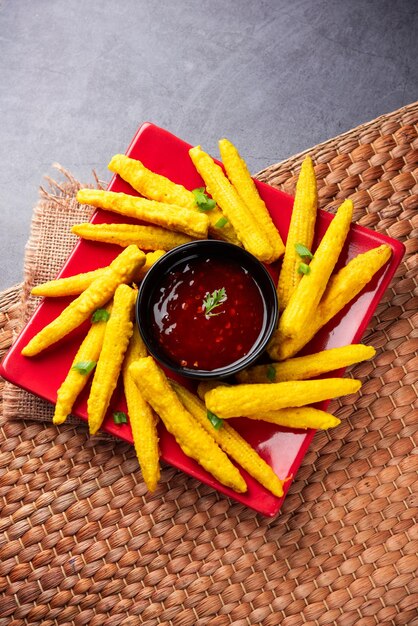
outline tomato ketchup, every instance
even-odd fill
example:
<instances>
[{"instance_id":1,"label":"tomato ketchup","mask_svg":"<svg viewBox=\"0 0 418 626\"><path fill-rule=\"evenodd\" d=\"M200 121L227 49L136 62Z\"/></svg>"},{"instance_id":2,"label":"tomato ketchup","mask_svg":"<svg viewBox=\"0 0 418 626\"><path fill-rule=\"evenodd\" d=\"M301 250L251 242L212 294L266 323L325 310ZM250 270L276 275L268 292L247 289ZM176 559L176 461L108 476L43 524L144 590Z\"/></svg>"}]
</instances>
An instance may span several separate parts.
<instances>
[{"instance_id":1,"label":"tomato ketchup","mask_svg":"<svg viewBox=\"0 0 418 626\"><path fill-rule=\"evenodd\" d=\"M164 275L160 283L155 287L150 305L152 332L161 351L172 361L182 367L210 371L227 366L245 357L259 339L265 327L265 309L264 300L257 284L248 271L235 261L224 262L218 257L208 257L192 258L179 263L168 273Z\"/></svg>"}]
</instances>

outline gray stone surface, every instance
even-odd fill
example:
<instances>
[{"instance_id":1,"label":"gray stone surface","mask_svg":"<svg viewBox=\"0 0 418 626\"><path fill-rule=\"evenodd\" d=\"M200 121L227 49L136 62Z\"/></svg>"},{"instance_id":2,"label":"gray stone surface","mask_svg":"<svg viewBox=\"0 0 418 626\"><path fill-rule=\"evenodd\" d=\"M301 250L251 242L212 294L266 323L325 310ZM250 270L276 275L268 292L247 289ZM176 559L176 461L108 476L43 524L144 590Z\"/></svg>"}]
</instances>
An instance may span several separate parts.
<instances>
[{"instance_id":1,"label":"gray stone surface","mask_svg":"<svg viewBox=\"0 0 418 626\"><path fill-rule=\"evenodd\" d=\"M373 118L418 99L417 1L411 0L233 0L0 0L0 205L2 265L0 290L22 280L23 255L38 187L45 173L53 175L52 162L59 162L84 181L90 181L93 167L105 181L110 177L105 167L112 153L124 151L139 124L149 119L192 143L199 143L215 154L217 139L224 135L236 142L254 172Z\"/></svg>"}]
</instances>

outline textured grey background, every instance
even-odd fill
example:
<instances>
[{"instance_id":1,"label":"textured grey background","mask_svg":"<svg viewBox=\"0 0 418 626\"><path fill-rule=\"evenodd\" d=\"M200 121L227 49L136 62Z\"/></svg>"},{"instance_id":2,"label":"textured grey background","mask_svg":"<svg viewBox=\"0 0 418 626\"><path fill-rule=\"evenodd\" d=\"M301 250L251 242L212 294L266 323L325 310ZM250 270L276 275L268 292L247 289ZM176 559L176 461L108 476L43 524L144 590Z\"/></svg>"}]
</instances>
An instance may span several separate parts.
<instances>
[{"instance_id":1,"label":"textured grey background","mask_svg":"<svg viewBox=\"0 0 418 626\"><path fill-rule=\"evenodd\" d=\"M217 139L225 135L237 144L253 172L418 98L418 0L194 0L0 0L0 244L2 253L1 290L21 280L25 241L29 234L31 214L43 173L54 174L50 164L57 161L85 181L90 181L93 167L105 181L110 178L105 166L113 153L124 151L139 124L149 119L192 143L201 143L207 150L217 154Z\"/></svg>"}]
</instances>

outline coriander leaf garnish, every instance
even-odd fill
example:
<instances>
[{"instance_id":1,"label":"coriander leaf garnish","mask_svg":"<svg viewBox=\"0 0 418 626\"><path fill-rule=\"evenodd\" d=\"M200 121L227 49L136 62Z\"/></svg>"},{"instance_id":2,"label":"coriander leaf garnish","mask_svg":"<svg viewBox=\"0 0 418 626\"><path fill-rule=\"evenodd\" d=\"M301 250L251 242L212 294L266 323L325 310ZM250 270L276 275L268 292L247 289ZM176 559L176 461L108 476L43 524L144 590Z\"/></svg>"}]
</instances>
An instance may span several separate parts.
<instances>
[{"instance_id":1,"label":"coriander leaf garnish","mask_svg":"<svg viewBox=\"0 0 418 626\"><path fill-rule=\"evenodd\" d=\"M305 275L309 274L311 270L310 266L304 263L300 263L297 270L299 274L303 274Z\"/></svg>"},{"instance_id":2,"label":"coriander leaf garnish","mask_svg":"<svg viewBox=\"0 0 418 626\"><path fill-rule=\"evenodd\" d=\"M71 369L74 370L78 371L80 374L87 375L93 370L96 365L96 361L91 360L87 360L85 361L81 361L74 364Z\"/></svg>"},{"instance_id":3,"label":"coriander leaf garnish","mask_svg":"<svg viewBox=\"0 0 418 626\"><path fill-rule=\"evenodd\" d=\"M213 427L217 430L219 430L223 424L223 420L209 410L207 410L207 417L211 423Z\"/></svg>"},{"instance_id":4,"label":"coriander leaf garnish","mask_svg":"<svg viewBox=\"0 0 418 626\"><path fill-rule=\"evenodd\" d=\"M228 219L223 216L216 222L214 226L217 228L222 228L228 223Z\"/></svg>"},{"instance_id":5,"label":"coriander leaf garnish","mask_svg":"<svg viewBox=\"0 0 418 626\"><path fill-rule=\"evenodd\" d=\"M207 211L211 211L216 206L216 202L212 199L208 197L205 191L205 187L201 187L193 190L192 192L195 198L195 201L200 211L206 212Z\"/></svg>"},{"instance_id":6,"label":"coriander leaf garnish","mask_svg":"<svg viewBox=\"0 0 418 626\"><path fill-rule=\"evenodd\" d=\"M307 247L300 243L296 243L295 246L296 251L298 255L302 258L309 259L309 260L313 259L313 255Z\"/></svg>"},{"instance_id":7,"label":"coriander leaf garnish","mask_svg":"<svg viewBox=\"0 0 418 626\"><path fill-rule=\"evenodd\" d=\"M91 317L91 321L92 323L96 323L102 321L108 321L110 314L106 309L100 308L96 310L95 310Z\"/></svg>"},{"instance_id":8,"label":"coriander leaf garnish","mask_svg":"<svg viewBox=\"0 0 418 626\"><path fill-rule=\"evenodd\" d=\"M222 311L215 313L211 311L227 300L227 296L226 291L224 287L220 288L222 289L214 290L211 295L208 291L205 295L202 306L203 310L205 313L205 318L208 319L213 316L219 315Z\"/></svg>"},{"instance_id":9,"label":"coriander leaf garnish","mask_svg":"<svg viewBox=\"0 0 418 626\"><path fill-rule=\"evenodd\" d=\"M113 420L115 424L123 424L128 422L128 419L126 413L122 411L117 411L113 413Z\"/></svg>"},{"instance_id":10,"label":"coriander leaf garnish","mask_svg":"<svg viewBox=\"0 0 418 626\"><path fill-rule=\"evenodd\" d=\"M274 382L275 381L276 373L274 366L270 364L271 365L268 365L266 373L267 378L272 382Z\"/></svg>"},{"instance_id":11,"label":"coriander leaf garnish","mask_svg":"<svg viewBox=\"0 0 418 626\"><path fill-rule=\"evenodd\" d=\"M303 261L309 261L313 259L313 255L307 247L299 243L295 243L295 247L297 254L301 257ZM304 262L301 262L298 267L297 272L300 274L306 275L310 273L311 270L310 265Z\"/></svg>"}]
</instances>

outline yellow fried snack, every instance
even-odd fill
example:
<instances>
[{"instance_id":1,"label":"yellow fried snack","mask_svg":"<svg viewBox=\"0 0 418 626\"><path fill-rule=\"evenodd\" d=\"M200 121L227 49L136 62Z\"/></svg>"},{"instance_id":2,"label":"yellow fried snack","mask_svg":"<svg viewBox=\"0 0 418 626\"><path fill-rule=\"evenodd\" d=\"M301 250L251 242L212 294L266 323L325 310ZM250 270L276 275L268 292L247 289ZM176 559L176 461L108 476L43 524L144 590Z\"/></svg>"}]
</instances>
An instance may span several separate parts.
<instances>
[{"instance_id":1,"label":"yellow fried snack","mask_svg":"<svg viewBox=\"0 0 418 626\"><path fill-rule=\"evenodd\" d=\"M149 199L183 207L196 212L200 212L194 194L183 186L175 183L164 176L155 173L148 169L139 161L118 153L111 160L108 167L111 171L118 174L142 195ZM231 223L225 223L222 211L216 206L205 213L209 220L209 232L212 237L236 244L240 244Z\"/></svg>"},{"instance_id":2,"label":"yellow fried snack","mask_svg":"<svg viewBox=\"0 0 418 626\"><path fill-rule=\"evenodd\" d=\"M226 418L255 415L269 411L292 407L298 407L349 394L355 393L361 388L361 382L357 380L331 378L322 380L306 381L295 381L267 384L253 384L232 386L228 387L222 386L213 389L205 394L206 407L220 418Z\"/></svg>"},{"instance_id":3,"label":"yellow fried snack","mask_svg":"<svg viewBox=\"0 0 418 626\"><path fill-rule=\"evenodd\" d=\"M88 382L89 377L96 364L99 357L102 346L107 321L107 317L111 308L107 306L106 313L101 320L93 323L75 356L70 369L65 379L57 391L57 399L53 419L53 424L60 424L64 423L67 417L71 412L75 401Z\"/></svg>"},{"instance_id":4,"label":"yellow fried snack","mask_svg":"<svg viewBox=\"0 0 418 626\"><path fill-rule=\"evenodd\" d=\"M249 419L269 422L278 425L290 428L306 429L309 428L322 430L332 428L340 424L340 420L327 412L309 407L304 406L300 407L293 407L267 411L253 415L243 416ZM211 390L221 386L228 387L232 387L224 382L214 381L205 381L198 384L198 396L205 402L205 395Z\"/></svg>"},{"instance_id":5,"label":"yellow fried snack","mask_svg":"<svg viewBox=\"0 0 418 626\"><path fill-rule=\"evenodd\" d=\"M80 295L97 277L102 276L108 267L104 267L89 272L83 273L68 277L49 281L36 286L32 289L31 294L35 296L52 297L58 297L74 295ZM147 252L146 257L145 264L139 268L133 279L134 282L138 282L143 279L150 268L165 252L161 250L151 252Z\"/></svg>"},{"instance_id":6,"label":"yellow fried snack","mask_svg":"<svg viewBox=\"0 0 418 626\"><path fill-rule=\"evenodd\" d=\"M71 228L71 232L85 239L90 240L114 244L125 247L134 244L140 248L146 250L162 250L167 251L179 245L193 241L191 237L178 233L173 233L166 229L155 226L148 226L125 224L98 224L85 223L76 225Z\"/></svg>"},{"instance_id":7,"label":"yellow fried snack","mask_svg":"<svg viewBox=\"0 0 418 626\"><path fill-rule=\"evenodd\" d=\"M310 157L306 156L303 162L296 186L294 202L289 229L286 242L286 247L277 287L279 306L281 310L285 309L302 276L298 271L302 259L296 250L296 244L301 244L311 251L313 241L317 211L317 185L312 161Z\"/></svg>"},{"instance_id":8,"label":"yellow fried snack","mask_svg":"<svg viewBox=\"0 0 418 626\"><path fill-rule=\"evenodd\" d=\"M87 204L140 220L175 231L179 231L198 239L207 238L209 222L208 218L205 214L191 211L178 206L154 201L121 193L95 189L80 189L77 193L78 203Z\"/></svg>"},{"instance_id":9,"label":"yellow fried snack","mask_svg":"<svg viewBox=\"0 0 418 626\"><path fill-rule=\"evenodd\" d=\"M149 491L153 492L156 488L160 475L158 440L157 426L158 418L149 405L144 399L138 387L135 383L129 371L130 366L137 360L147 356L147 351L137 328L135 326L125 358L122 371L124 388L128 411L129 420L131 426L135 449L145 483Z\"/></svg>"},{"instance_id":10,"label":"yellow fried snack","mask_svg":"<svg viewBox=\"0 0 418 626\"><path fill-rule=\"evenodd\" d=\"M329 349L313 354L290 359L286 361L255 366L241 372L236 377L239 382L245 384L264 383L269 382L280 382L294 380L302 380L316 377L324 373L343 368L358 362L373 358L376 352L372 346L366 346L362 344L355 344L346 346Z\"/></svg>"},{"instance_id":11,"label":"yellow fried snack","mask_svg":"<svg viewBox=\"0 0 418 626\"><path fill-rule=\"evenodd\" d=\"M133 331L133 324L134 308L137 291L124 284L120 284L115 292L111 314L106 326L102 347L95 371L88 400L87 407L89 430L91 435L96 434L102 423L109 405L111 397L116 386L126 350Z\"/></svg>"},{"instance_id":12,"label":"yellow fried snack","mask_svg":"<svg viewBox=\"0 0 418 626\"><path fill-rule=\"evenodd\" d=\"M49 281L36 286L31 291L31 295L43 297L56 297L76 295L80 295L91 283L105 272L107 268L103 267L96 270L91 271L64 278Z\"/></svg>"},{"instance_id":13,"label":"yellow fried snack","mask_svg":"<svg viewBox=\"0 0 418 626\"><path fill-rule=\"evenodd\" d=\"M163 176L155 173L145 167L141 161L134 159L122 154L115 154L108 165L108 169L120 176L142 195L152 200L165 203L172 204L193 210L196 208L195 198L192 192L186 189L183 185L175 183Z\"/></svg>"},{"instance_id":14,"label":"yellow fried snack","mask_svg":"<svg viewBox=\"0 0 418 626\"><path fill-rule=\"evenodd\" d=\"M297 354L329 320L339 313L351 300L355 298L376 273L389 260L392 251L388 245L384 244L378 247L358 255L336 274L330 278L327 288L314 315L304 328L302 332L293 338L286 338L277 330L273 336L268 347L268 355L275 360L283 360Z\"/></svg>"},{"instance_id":15,"label":"yellow fried snack","mask_svg":"<svg viewBox=\"0 0 418 626\"><path fill-rule=\"evenodd\" d=\"M203 179L209 192L215 201L219 205L226 217L231 223L245 249L261 261L270 261L275 254L272 247L249 210L224 174L221 168L215 163L211 157L198 146L189 150L189 154L196 168Z\"/></svg>"},{"instance_id":16,"label":"yellow fried snack","mask_svg":"<svg viewBox=\"0 0 418 626\"><path fill-rule=\"evenodd\" d=\"M238 463L252 476L266 488L279 498L283 495L283 484L270 467L258 454L252 447L232 426L227 423L223 423L219 429L215 429L207 417L207 412L204 404L199 398L179 384L171 381L172 386L184 406L193 416L200 425L214 438L216 442L224 451L227 454Z\"/></svg>"},{"instance_id":17,"label":"yellow fried snack","mask_svg":"<svg viewBox=\"0 0 418 626\"><path fill-rule=\"evenodd\" d=\"M385 244L359 255L353 259L334 276L330 278L327 288L321 300L317 310L319 317L329 320L351 300L354 296L358 294L374 275L390 258L392 251L389 245Z\"/></svg>"},{"instance_id":18,"label":"yellow fried snack","mask_svg":"<svg viewBox=\"0 0 418 626\"><path fill-rule=\"evenodd\" d=\"M105 272L91 283L89 287L66 307L58 317L45 327L36 335L31 340L22 350L23 356L34 356L61 339L83 323L96 309L101 307L110 300L118 286L122 283L130 283L138 268L145 263L145 254L133 245L124 250L107 268Z\"/></svg>"},{"instance_id":19,"label":"yellow fried snack","mask_svg":"<svg viewBox=\"0 0 418 626\"><path fill-rule=\"evenodd\" d=\"M259 194L256 186L248 170L245 162L241 157L236 148L231 142L226 139L219 140L219 147L222 161L228 177L241 199L246 205L261 229L272 246L273 252L270 262L278 259L285 252L285 247L279 233L272 220L265 204Z\"/></svg>"},{"instance_id":20,"label":"yellow fried snack","mask_svg":"<svg viewBox=\"0 0 418 626\"><path fill-rule=\"evenodd\" d=\"M289 428L293 428L307 430L305 429L325 430L336 427L341 423L340 419L324 411L310 407L294 407L292 408L287 408L261 413L254 415L246 416L250 419L264 421Z\"/></svg>"},{"instance_id":21,"label":"yellow fried snack","mask_svg":"<svg viewBox=\"0 0 418 626\"><path fill-rule=\"evenodd\" d=\"M313 316L327 285L328 281L340 254L350 227L353 208L352 200L346 200L339 208L334 218L330 224L309 266L309 272L305 274L290 299L288 304L279 321L279 329L286 336L292 337L298 335Z\"/></svg>"},{"instance_id":22,"label":"yellow fried snack","mask_svg":"<svg viewBox=\"0 0 418 626\"><path fill-rule=\"evenodd\" d=\"M169 432L173 435L185 454L194 459L223 484L241 493L245 492L247 488L246 483L237 469L215 442L213 438L194 420L192 416L184 407L171 387L163 372L151 357L146 357L138 360L131 365L129 370L143 397L160 417Z\"/></svg>"}]
</instances>

